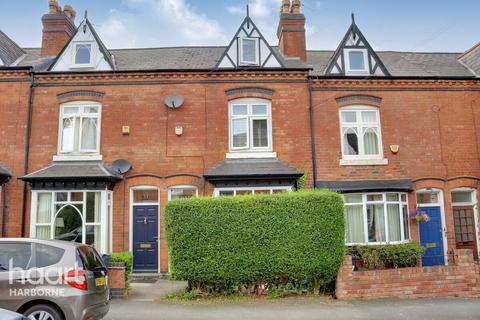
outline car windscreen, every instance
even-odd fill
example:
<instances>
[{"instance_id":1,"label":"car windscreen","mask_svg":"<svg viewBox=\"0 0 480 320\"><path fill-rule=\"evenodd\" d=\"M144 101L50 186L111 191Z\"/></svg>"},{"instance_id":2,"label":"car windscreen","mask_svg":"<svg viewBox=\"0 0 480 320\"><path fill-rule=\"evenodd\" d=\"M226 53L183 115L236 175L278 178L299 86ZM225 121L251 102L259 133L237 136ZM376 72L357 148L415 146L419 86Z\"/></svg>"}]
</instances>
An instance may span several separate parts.
<instances>
[{"instance_id":1,"label":"car windscreen","mask_svg":"<svg viewBox=\"0 0 480 320\"><path fill-rule=\"evenodd\" d=\"M78 248L79 257L80 256L86 270L94 271L99 269L100 268L104 268L105 266L103 261L93 247L87 246L82 246Z\"/></svg>"}]
</instances>

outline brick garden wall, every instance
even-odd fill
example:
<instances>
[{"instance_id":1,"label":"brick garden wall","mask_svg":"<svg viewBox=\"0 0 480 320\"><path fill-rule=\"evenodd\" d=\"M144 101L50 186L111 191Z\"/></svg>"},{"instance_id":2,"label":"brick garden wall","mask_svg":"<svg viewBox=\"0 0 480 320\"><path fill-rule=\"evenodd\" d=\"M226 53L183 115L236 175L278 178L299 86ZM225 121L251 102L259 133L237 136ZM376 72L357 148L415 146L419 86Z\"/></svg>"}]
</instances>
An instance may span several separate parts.
<instances>
[{"instance_id":1,"label":"brick garden wall","mask_svg":"<svg viewBox=\"0 0 480 320\"><path fill-rule=\"evenodd\" d=\"M361 271L353 271L352 260L350 256L345 257L345 261L337 277L336 290L336 295L338 299L344 300L390 298L451 297L480 297L480 265L474 262L472 250L454 250L454 264L446 266L426 267L381 270Z\"/></svg>"}]
</instances>

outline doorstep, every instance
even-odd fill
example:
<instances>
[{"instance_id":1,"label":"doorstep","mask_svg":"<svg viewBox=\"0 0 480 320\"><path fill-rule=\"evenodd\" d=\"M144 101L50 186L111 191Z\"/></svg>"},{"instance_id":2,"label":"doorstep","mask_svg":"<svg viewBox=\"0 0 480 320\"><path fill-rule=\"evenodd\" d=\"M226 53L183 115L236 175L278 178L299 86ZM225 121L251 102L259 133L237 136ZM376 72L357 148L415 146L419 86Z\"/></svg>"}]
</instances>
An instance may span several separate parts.
<instances>
[{"instance_id":1,"label":"doorstep","mask_svg":"<svg viewBox=\"0 0 480 320\"><path fill-rule=\"evenodd\" d=\"M134 272L130 274L129 279L131 283L155 283L159 281L160 280L166 280L170 279L168 273L136 273Z\"/></svg>"}]
</instances>

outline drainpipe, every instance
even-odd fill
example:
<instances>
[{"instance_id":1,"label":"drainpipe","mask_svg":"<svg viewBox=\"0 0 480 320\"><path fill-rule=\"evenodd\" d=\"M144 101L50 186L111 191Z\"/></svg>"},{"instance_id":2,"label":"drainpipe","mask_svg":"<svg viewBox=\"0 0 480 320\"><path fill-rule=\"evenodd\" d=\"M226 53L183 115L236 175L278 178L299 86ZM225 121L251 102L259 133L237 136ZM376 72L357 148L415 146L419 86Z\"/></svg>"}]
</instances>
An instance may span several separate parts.
<instances>
[{"instance_id":1,"label":"drainpipe","mask_svg":"<svg viewBox=\"0 0 480 320\"><path fill-rule=\"evenodd\" d=\"M312 161L313 180L313 184L314 190L316 187L317 174L316 155L315 132L314 121L313 97L313 95L312 82L310 78L308 81L309 95L309 101L310 119L311 139Z\"/></svg>"},{"instance_id":2,"label":"drainpipe","mask_svg":"<svg viewBox=\"0 0 480 320\"><path fill-rule=\"evenodd\" d=\"M6 181L1 188L3 192L2 203L2 229L1 233L2 237L6 237L6 233L7 209L7 198Z\"/></svg>"},{"instance_id":3,"label":"drainpipe","mask_svg":"<svg viewBox=\"0 0 480 320\"><path fill-rule=\"evenodd\" d=\"M28 97L27 118L26 134L25 147L24 170L24 175L28 174L29 153L30 149L31 129L32 108L33 108L32 102L33 100L33 93L35 81L35 75L33 69L30 69L29 76L30 74L30 84ZM25 237L26 212L27 198L27 193L28 191L27 186L27 182L23 181L23 193L22 212L21 233L21 237Z\"/></svg>"}]
</instances>

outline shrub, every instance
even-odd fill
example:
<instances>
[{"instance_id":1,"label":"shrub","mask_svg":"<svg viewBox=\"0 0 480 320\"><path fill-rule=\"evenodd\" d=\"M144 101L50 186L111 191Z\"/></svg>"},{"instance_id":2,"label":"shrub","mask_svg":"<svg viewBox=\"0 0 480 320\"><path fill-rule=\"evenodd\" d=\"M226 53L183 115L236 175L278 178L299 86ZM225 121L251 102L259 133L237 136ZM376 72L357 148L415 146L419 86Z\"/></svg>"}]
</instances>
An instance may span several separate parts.
<instances>
[{"instance_id":1,"label":"shrub","mask_svg":"<svg viewBox=\"0 0 480 320\"><path fill-rule=\"evenodd\" d=\"M110 263L111 262L124 262L125 266L125 275L126 285L128 289L129 287L129 276L132 272L133 256L131 252L121 252L119 253L112 253L109 258Z\"/></svg>"},{"instance_id":2,"label":"shrub","mask_svg":"<svg viewBox=\"0 0 480 320\"><path fill-rule=\"evenodd\" d=\"M425 250L418 242L410 242L410 243L390 245L356 246L349 247L347 250L349 254L359 256L363 261L363 269L371 270L375 269L415 267L420 265L421 258Z\"/></svg>"},{"instance_id":3,"label":"shrub","mask_svg":"<svg viewBox=\"0 0 480 320\"><path fill-rule=\"evenodd\" d=\"M307 282L316 287L333 281L343 260L345 251L344 235L343 201L340 195L330 191L303 191L292 193L235 197L181 199L169 202L165 210L166 238L170 253L171 278L188 281L192 289L205 292L223 292L248 291L265 292L264 288L277 288L288 283L300 283Z\"/></svg>"}]
</instances>

